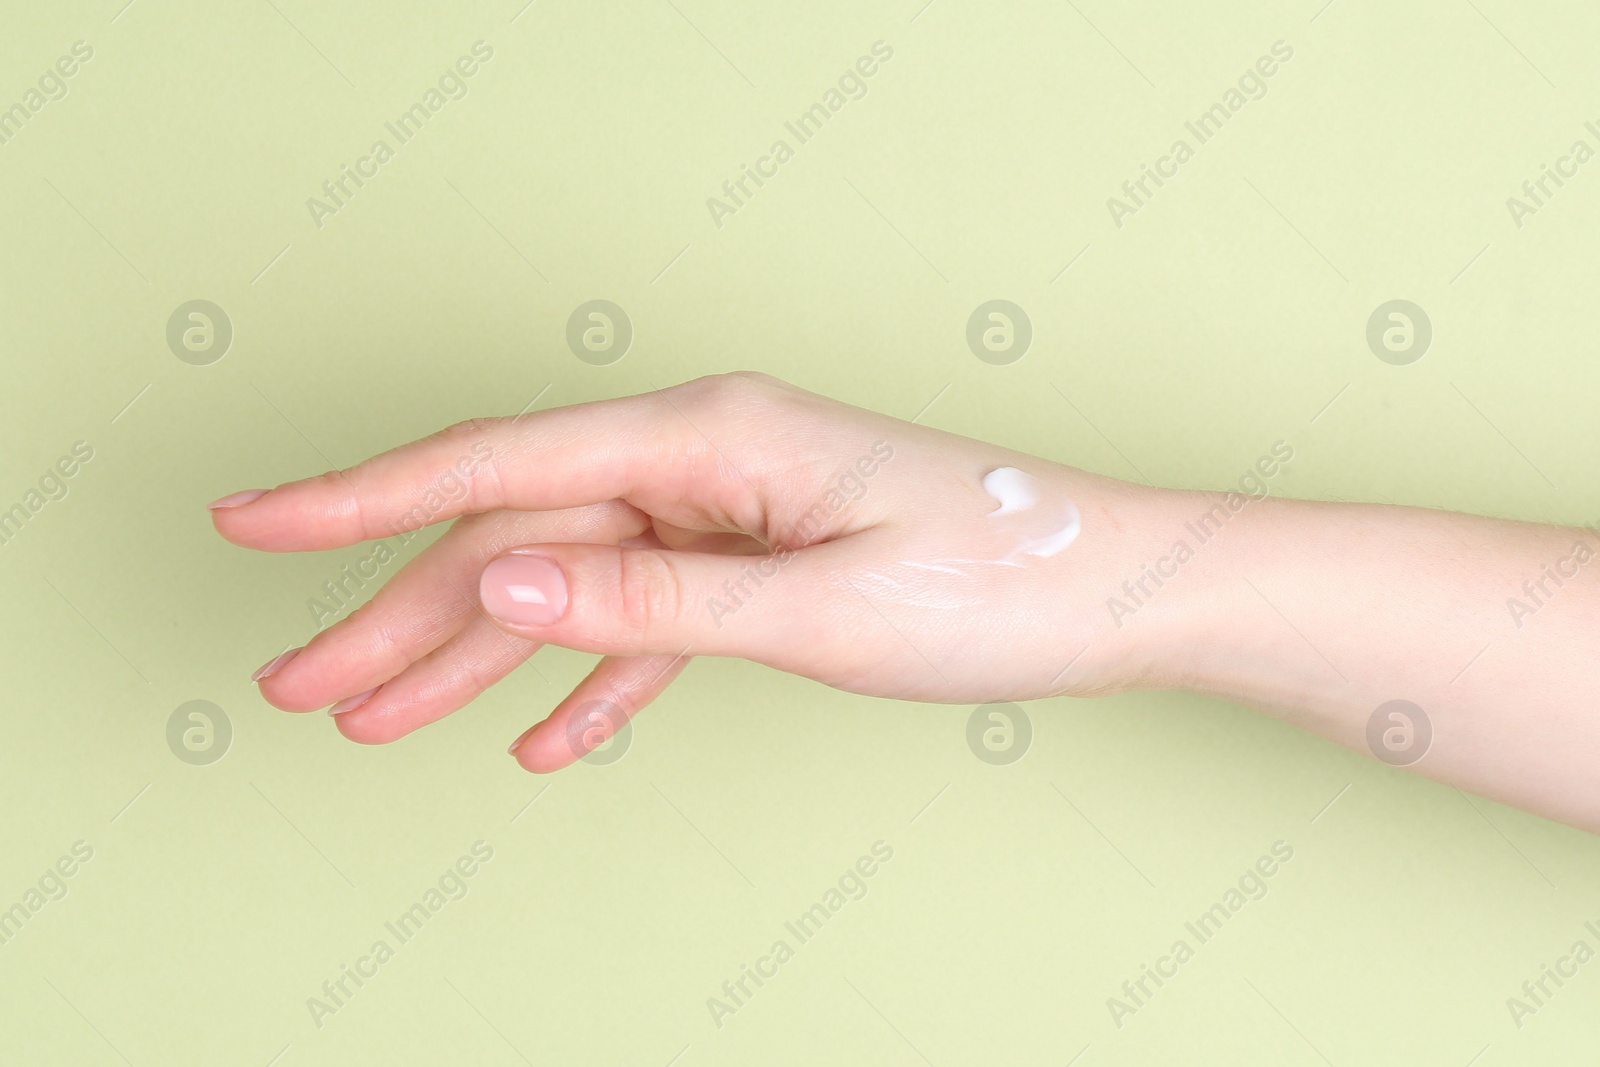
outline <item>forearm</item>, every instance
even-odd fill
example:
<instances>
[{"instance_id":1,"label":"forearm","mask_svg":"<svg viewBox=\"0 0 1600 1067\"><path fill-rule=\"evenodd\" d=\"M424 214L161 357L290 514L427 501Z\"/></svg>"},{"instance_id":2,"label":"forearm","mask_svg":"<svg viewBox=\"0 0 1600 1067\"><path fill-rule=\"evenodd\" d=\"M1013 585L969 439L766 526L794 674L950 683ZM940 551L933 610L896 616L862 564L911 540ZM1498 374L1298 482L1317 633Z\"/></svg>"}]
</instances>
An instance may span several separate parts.
<instances>
[{"instance_id":1,"label":"forearm","mask_svg":"<svg viewBox=\"0 0 1600 1067\"><path fill-rule=\"evenodd\" d=\"M1587 531L1388 506L1307 503L1266 499L1248 503L1213 530L1186 518L1178 535L1193 545L1193 556L1157 595L1169 597L1161 640L1172 646L1176 675L1168 683L1259 707L1357 750L1371 752L1418 773L1600 833L1600 716L1593 711L1600 680L1595 638L1600 635L1600 543ZM1220 496L1184 493L1172 497L1171 513L1204 515ZM1406 700L1423 710L1408 739L1405 708L1386 709L1369 735L1369 724L1381 705Z\"/></svg>"}]
</instances>

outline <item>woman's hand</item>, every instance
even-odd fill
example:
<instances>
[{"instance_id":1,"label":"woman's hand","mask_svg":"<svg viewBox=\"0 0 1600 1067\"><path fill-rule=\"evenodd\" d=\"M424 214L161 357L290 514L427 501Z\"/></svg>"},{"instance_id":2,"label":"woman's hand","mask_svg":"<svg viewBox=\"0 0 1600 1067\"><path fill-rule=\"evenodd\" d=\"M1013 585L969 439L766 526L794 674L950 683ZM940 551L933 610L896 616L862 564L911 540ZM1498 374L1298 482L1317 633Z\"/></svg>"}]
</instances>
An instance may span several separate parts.
<instances>
[{"instance_id":1,"label":"woman's hand","mask_svg":"<svg viewBox=\"0 0 1600 1067\"><path fill-rule=\"evenodd\" d=\"M591 751L666 687L692 655L740 656L858 693L927 701L969 703L1179 687L1251 704L1388 762L1600 833L1600 719L1591 709L1599 684L1600 587L1590 573L1600 533L1407 508L1272 500L1264 492L1202 493L1141 488L833 402L758 374L709 377L641 396L463 424L342 471L213 504L216 527L234 543L274 551L332 549L454 517L456 525L394 577L364 608L257 672L266 699L289 711L332 705L345 736L368 744L394 740L461 707L547 642L605 657L551 715L512 745L524 769L553 771Z\"/></svg>"},{"instance_id":2,"label":"woman's hand","mask_svg":"<svg viewBox=\"0 0 1600 1067\"><path fill-rule=\"evenodd\" d=\"M257 672L262 693L275 706L297 712L332 705L342 734L361 743L390 742L467 704L546 643L604 655L592 674L512 748L522 767L541 772L565 766L595 747L665 688L694 655L740 656L858 693L925 701L972 703L1115 691L1157 677L1104 607L1105 595L1164 545L1137 531L1164 528L1155 515L1172 505L1163 495L832 401L763 375L741 373L704 378L648 394L460 425L340 471L213 504L216 528L233 543L269 551L327 550L452 518L453 527L390 580L366 606ZM1140 617L1146 639L1162 630L1164 619Z\"/></svg>"}]
</instances>

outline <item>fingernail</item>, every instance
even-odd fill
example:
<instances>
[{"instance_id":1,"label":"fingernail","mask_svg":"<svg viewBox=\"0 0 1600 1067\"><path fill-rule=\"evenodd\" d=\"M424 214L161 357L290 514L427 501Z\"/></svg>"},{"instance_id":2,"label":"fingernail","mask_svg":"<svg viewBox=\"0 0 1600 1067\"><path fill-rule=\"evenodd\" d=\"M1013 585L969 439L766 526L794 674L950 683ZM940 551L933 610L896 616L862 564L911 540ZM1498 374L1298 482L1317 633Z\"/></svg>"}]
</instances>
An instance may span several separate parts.
<instances>
[{"instance_id":1,"label":"fingernail","mask_svg":"<svg viewBox=\"0 0 1600 1067\"><path fill-rule=\"evenodd\" d=\"M300 646L289 650L277 656L257 669L251 677L251 682L258 682L273 675L303 650Z\"/></svg>"},{"instance_id":2,"label":"fingernail","mask_svg":"<svg viewBox=\"0 0 1600 1067\"><path fill-rule=\"evenodd\" d=\"M254 489L235 493L219 499L208 505L209 509L214 510L242 506L258 499L265 495L270 490L262 489Z\"/></svg>"},{"instance_id":3,"label":"fingernail","mask_svg":"<svg viewBox=\"0 0 1600 1067\"><path fill-rule=\"evenodd\" d=\"M336 716L353 710L363 705L378 691L378 686L363 693L347 698L336 703L327 710L329 715Z\"/></svg>"},{"instance_id":4,"label":"fingernail","mask_svg":"<svg viewBox=\"0 0 1600 1067\"><path fill-rule=\"evenodd\" d=\"M508 753L514 755L518 747L537 729L537 725L523 732L508 748Z\"/></svg>"},{"instance_id":5,"label":"fingernail","mask_svg":"<svg viewBox=\"0 0 1600 1067\"><path fill-rule=\"evenodd\" d=\"M547 625L560 619L568 606L567 584L560 567L548 557L527 554L506 555L491 562L484 570L480 583L480 599L486 611L495 618L517 625Z\"/></svg>"}]
</instances>

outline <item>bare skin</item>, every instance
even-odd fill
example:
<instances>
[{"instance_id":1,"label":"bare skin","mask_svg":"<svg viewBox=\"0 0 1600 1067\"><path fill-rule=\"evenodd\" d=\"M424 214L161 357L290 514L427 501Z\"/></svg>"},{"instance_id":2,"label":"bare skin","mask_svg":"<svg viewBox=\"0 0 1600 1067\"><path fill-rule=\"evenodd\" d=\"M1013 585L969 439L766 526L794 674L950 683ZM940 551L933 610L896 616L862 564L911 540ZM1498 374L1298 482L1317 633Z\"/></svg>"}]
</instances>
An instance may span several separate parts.
<instances>
[{"instance_id":1,"label":"bare skin","mask_svg":"<svg viewBox=\"0 0 1600 1067\"><path fill-rule=\"evenodd\" d=\"M368 604L257 674L263 697L285 711L335 707L339 731L360 743L389 743L464 706L546 643L603 655L592 674L511 749L525 770L550 772L578 760L658 695L695 655L739 656L856 693L930 702L977 703L1158 688L1197 691L1256 706L1358 751L1373 751L1368 726L1380 706L1401 699L1422 708L1433 739L1409 770L1600 833L1600 721L1587 700L1600 690L1600 593L1589 532L1401 507L1311 503L1141 487L831 401L762 374L705 377L650 394L459 425L346 470L224 499L211 510L218 531L235 544L268 551L326 550L453 518L453 527L392 578ZM1026 471L1050 501L1071 501L1081 515L1081 534L1055 555L1016 555L1016 536L981 483L997 467ZM1378 736L1416 743L1417 722L1383 713Z\"/></svg>"}]
</instances>

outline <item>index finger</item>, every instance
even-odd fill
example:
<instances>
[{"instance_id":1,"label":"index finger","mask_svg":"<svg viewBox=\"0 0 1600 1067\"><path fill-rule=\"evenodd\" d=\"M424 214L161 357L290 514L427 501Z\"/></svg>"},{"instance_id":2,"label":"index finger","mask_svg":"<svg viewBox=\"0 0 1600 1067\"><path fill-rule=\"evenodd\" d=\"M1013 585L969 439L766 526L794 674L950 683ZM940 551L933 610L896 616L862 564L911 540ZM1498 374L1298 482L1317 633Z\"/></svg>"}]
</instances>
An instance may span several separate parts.
<instances>
[{"instance_id":1,"label":"index finger","mask_svg":"<svg viewBox=\"0 0 1600 1067\"><path fill-rule=\"evenodd\" d=\"M581 404L511 417L473 419L373 457L349 469L224 498L211 505L214 524L224 537L238 545L270 551L323 550L404 533L463 515L500 509L559 510L627 497L644 484L686 487L698 436L665 396L658 392Z\"/></svg>"}]
</instances>

